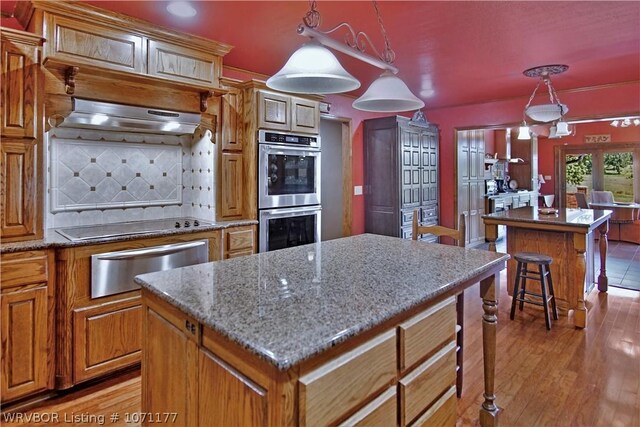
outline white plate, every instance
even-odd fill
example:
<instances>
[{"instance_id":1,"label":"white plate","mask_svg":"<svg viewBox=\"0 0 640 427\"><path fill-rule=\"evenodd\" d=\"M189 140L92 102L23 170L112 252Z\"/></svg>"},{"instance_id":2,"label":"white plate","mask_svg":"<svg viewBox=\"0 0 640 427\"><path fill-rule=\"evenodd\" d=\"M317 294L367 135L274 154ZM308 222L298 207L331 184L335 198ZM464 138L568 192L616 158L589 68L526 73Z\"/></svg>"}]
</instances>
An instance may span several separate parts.
<instances>
[{"instance_id":1,"label":"white plate","mask_svg":"<svg viewBox=\"0 0 640 427\"><path fill-rule=\"evenodd\" d=\"M509 188L513 190L517 189L518 188L518 184L517 180L513 179L509 181Z\"/></svg>"}]
</instances>

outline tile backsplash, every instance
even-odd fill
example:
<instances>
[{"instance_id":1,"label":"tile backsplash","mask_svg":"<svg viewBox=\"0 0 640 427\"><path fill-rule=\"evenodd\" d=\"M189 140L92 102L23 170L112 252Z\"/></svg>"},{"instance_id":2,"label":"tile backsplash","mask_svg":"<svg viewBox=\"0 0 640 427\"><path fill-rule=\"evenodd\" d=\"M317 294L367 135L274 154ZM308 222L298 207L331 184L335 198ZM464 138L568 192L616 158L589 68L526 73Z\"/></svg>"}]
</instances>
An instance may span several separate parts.
<instances>
[{"instance_id":1,"label":"tile backsplash","mask_svg":"<svg viewBox=\"0 0 640 427\"><path fill-rule=\"evenodd\" d=\"M207 137L192 143L190 135L182 136L128 133L79 129L57 128L50 131L48 135L47 213L46 224L47 228L97 224L144 219L156 219L189 216L210 220L215 220L215 149Z\"/></svg>"}]
</instances>

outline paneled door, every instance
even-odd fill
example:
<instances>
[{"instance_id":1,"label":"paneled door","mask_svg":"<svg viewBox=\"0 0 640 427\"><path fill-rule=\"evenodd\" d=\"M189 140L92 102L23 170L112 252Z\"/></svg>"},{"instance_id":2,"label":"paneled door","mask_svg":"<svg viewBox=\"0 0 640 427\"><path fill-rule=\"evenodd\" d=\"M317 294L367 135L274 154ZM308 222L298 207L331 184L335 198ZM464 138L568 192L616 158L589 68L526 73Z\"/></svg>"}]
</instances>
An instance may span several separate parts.
<instances>
[{"instance_id":1,"label":"paneled door","mask_svg":"<svg viewBox=\"0 0 640 427\"><path fill-rule=\"evenodd\" d=\"M485 193L484 182L484 169L485 143L483 130L466 130L457 132L457 169L458 191L458 216L463 213L466 218L466 244L471 245L483 242L485 235L482 217L485 213L484 206L484 197Z\"/></svg>"}]
</instances>

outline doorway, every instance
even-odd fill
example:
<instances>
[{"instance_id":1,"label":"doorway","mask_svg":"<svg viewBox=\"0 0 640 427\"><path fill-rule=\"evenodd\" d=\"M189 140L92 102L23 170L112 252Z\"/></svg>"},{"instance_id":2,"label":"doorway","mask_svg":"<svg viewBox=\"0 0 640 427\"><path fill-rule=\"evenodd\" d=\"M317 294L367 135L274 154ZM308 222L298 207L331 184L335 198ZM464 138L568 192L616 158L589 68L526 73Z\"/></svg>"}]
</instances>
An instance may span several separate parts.
<instances>
[{"instance_id":1,"label":"doorway","mask_svg":"<svg viewBox=\"0 0 640 427\"><path fill-rule=\"evenodd\" d=\"M320 123L321 151L322 155L321 168L321 242L351 235L351 221L352 215L351 210L352 164L350 127L350 119L346 119L322 115Z\"/></svg>"}]
</instances>

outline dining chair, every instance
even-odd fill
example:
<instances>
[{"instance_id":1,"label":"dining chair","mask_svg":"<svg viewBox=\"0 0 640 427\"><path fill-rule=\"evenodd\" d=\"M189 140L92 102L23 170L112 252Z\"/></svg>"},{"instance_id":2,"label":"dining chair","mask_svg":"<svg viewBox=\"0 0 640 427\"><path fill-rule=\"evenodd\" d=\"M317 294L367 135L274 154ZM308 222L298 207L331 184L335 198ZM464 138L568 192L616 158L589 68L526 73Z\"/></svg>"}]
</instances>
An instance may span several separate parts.
<instances>
[{"instance_id":1,"label":"dining chair","mask_svg":"<svg viewBox=\"0 0 640 427\"><path fill-rule=\"evenodd\" d=\"M454 239L459 247L465 247L466 227L465 215L461 214L459 218L457 230L437 225L420 225L418 220L419 216L419 209L415 209L413 213L412 228L412 240L418 240L418 236L425 234L430 234L438 237L438 243L441 237L448 237ZM456 296L457 331L456 336L457 345L459 349L456 355L457 370L456 379L456 394L459 399L462 393L463 375L463 337L464 315L464 291Z\"/></svg>"},{"instance_id":2,"label":"dining chair","mask_svg":"<svg viewBox=\"0 0 640 427\"><path fill-rule=\"evenodd\" d=\"M589 207L588 203L587 202L585 193L577 192L573 194L575 196L578 208L584 209L588 209Z\"/></svg>"},{"instance_id":3,"label":"dining chair","mask_svg":"<svg viewBox=\"0 0 640 427\"><path fill-rule=\"evenodd\" d=\"M591 192L591 202L596 203L614 203L614 199L613 194L611 191L598 191L594 190L592 191Z\"/></svg>"}]
</instances>

